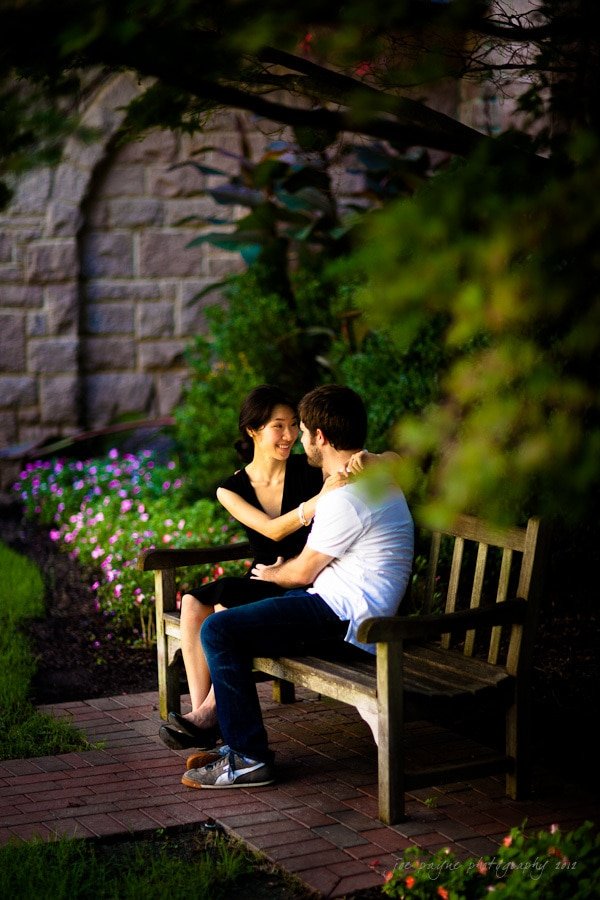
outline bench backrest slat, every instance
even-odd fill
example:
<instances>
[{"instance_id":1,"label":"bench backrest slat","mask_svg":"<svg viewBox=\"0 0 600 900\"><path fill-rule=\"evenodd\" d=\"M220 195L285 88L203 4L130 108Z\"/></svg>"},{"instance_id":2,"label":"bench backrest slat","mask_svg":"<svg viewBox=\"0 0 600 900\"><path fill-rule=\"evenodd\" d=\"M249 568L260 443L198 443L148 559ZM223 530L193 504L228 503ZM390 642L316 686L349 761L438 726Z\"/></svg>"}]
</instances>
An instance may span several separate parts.
<instances>
[{"instance_id":1,"label":"bench backrest slat","mask_svg":"<svg viewBox=\"0 0 600 900\"><path fill-rule=\"evenodd\" d=\"M518 596L532 602L530 594L540 526L539 519L530 519L527 527L503 527L490 524L474 517L460 516L451 527L434 532L431 539L423 611L429 612L441 607L446 614L503 602L510 596ZM493 664L504 664L509 671L516 672L521 648L522 626L518 624L468 631L461 636L442 635L441 646L447 649L458 644L464 656L479 655Z\"/></svg>"}]
</instances>

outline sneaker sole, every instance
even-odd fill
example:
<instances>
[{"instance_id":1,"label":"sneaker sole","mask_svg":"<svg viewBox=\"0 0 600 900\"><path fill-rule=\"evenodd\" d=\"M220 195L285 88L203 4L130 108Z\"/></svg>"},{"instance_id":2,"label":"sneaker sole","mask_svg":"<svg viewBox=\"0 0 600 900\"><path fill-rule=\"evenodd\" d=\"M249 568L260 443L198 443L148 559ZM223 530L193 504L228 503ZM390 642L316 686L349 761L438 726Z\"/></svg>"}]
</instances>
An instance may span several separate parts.
<instances>
[{"instance_id":1,"label":"sneaker sole","mask_svg":"<svg viewBox=\"0 0 600 900\"><path fill-rule=\"evenodd\" d=\"M262 781L248 782L236 781L226 784L200 784L189 778L184 774L181 779L181 783L186 786L197 789L215 789L250 788L272 785L275 781L274 777Z\"/></svg>"}]
</instances>

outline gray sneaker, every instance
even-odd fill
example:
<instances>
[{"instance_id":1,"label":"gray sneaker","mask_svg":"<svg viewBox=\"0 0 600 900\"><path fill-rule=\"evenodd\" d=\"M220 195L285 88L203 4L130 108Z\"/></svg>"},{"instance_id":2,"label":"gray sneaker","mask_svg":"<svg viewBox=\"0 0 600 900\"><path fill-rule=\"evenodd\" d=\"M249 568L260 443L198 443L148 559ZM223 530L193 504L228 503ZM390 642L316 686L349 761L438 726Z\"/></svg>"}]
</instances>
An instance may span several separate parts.
<instances>
[{"instance_id":1,"label":"gray sneaker","mask_svg":"<svg viewBox=\"0 0 600 900\"><path fill-rule=\"evenodd\" d=\"M192 768L185 772L180 782L189 787L215 789L238 787L253 787L271 785L274 781L273 767L269 764L250 759L226 747L218 759L200 768Z\"/></svg>"}]
</instances>

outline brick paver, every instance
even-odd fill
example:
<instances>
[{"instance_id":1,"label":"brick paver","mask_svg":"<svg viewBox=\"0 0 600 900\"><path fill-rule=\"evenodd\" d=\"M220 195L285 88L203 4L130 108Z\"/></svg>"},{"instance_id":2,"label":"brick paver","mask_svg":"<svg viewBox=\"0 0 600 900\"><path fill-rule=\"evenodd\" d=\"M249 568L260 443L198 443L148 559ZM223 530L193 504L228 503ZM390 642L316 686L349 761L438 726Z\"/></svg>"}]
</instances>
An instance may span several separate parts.
<instances>
[{"instance_id":1,"label":"brick paver","mask_svg":"<svg viewBox=\"0 0 600 900\"><path fill-rule=\"evenodd\" d=\"M321 699L309 691L298 691L299 703L281 707L271 701L269 683L258 685L266 723L279 763L279 783L262 789L237 789L233 791L195 791L180 784L186 753L170 751L158 739L157 693L152 692L46 706L43 711L70 720L93 741L104 741L102 749L29 760L11 760L0 762L0 845L14 839L27 840L36 836L48 841L62 835L90 838L149 832L161 827L181 827L213 821L299 878L322 897L341 898L359 890L379 885L405 849L414 845L431 850L449 846L460 858L493 853L508 830L526 819L531 827L542 827L557 821L564 829L588 820L599 821L597 799L544 773L536 796L519 803L505 798L502 780L491 778L415 791L407 797L407 820L391 828L377 820L376 750L368 729L353 708ZM426 723L412 723L409 733L409 751L428 759L437 758L460 739Z\"/></svg>"}]
</instances>

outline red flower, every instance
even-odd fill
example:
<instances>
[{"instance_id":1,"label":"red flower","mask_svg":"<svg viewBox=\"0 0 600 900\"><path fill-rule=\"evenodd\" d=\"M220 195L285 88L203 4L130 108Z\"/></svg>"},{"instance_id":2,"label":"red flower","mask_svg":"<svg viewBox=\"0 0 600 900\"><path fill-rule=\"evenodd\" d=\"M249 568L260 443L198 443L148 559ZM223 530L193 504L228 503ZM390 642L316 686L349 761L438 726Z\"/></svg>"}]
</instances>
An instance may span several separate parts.
<instances>
[{"instance_id":1,"label":"red flower","mask_svg":"<svg viewBox=\"0 0 600 900\"><path fill-rule=\"evenodd\" d=\"M448 890L442 886L438 886L437 891L438 896L442 898L444 899L442 900L448 900L449 896Z\"/></svg>"},{"instance_id":2,"label":"red flower","mask_svg":"<svg viewBox=\"0 0 600 900\"><path fill-rule=\"evenodd\" d=\"M409 875L405 878L405 881L407 888L412 889L415 883L415 879L413 876Z\"/></svg>"},{"instance_id":3,"label":"red flower","mask_svg":"<svg viewBox=\"0 0 600 900\"><path fill-rule=\"evenodd\" d=\"M310 53L312 48L311 46L313 39L312 33L308 32L303 38L300 43L300 48L302 53L306 55Z\"/></svg>"},{"instance_id":4,"label":"red flower","mask_svg":"<svg viewBox=\"0 0 600 900\"><path fill-rule=\"evenodd\" d=\"M370 62L366 61L361 61L355 69L355 75L359 77L363 77L369 74L372 70L372 66Z\"/></svg>"}]
</instances>

